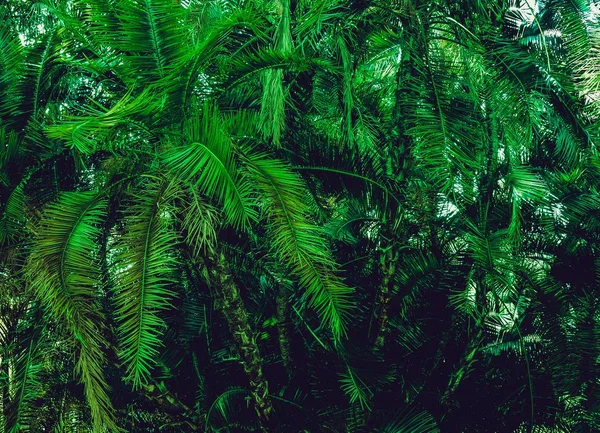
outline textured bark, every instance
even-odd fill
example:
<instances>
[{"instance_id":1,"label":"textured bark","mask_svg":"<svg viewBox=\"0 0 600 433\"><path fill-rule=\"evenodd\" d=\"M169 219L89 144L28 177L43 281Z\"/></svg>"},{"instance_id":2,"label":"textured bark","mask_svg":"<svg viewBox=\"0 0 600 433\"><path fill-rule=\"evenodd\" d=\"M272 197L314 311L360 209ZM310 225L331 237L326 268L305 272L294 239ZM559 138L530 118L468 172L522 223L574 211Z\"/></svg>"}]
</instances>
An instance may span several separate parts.
<instances>
[{"instance_id":1,"label":"textured bark","mask_svg":"<svg viewBox=\"0 0 600 433\"><path fill-rule=\"evenodd\" d=\"M449 406L453 406L451 398L456 391L463 380L466 379L472 370L477 359L476 355L483 340L483 330L481 324L476 324L477 328L476 335L470 339L458 367L451 375L445 392L442 398L442 404Z\"/></svg>"},{"instance_id":2,"label":"textured bark","mask_svg":"<svg viewBox=\"0 0 600 433\"><path fill-rule=\"evenodd\" d=\"M220 299L220 308L228 324L229 329L232 335L246 375L248 379L255 409L262 426L263 431L271 431L271 423L270 416L273 411L272 403L268 390L268 383L262 372L262 360L257 343L249 322L248 314L239 290L234 281L225 257L222 252L218 252L213 259L211 277L212 281Z\"/></svg>"},{"instance_id":3,"label":"textured bark","mask_svg":"<svg viewBox=\"0 0 600 433\"><path fill-rule=\"evenodd\" d=\"M392 245L382 255L382 261L381 265L383 277L377 296L375 315L376 326L377 332L375 338L374 347L377 351L384 346L386 336L388 332L388 328L389 316L388 317L389 302L392 295L396 265L398 258L398 254Z\"/></svg>"},{"instance_id":4,"label":"textured bark","mask_svg":"<svg viewBox=\"0 0 600 433\"><path fill-rule=\"evenodd\" d=\"M277 308L276 312L278 335L279 344L281 356L283 363L289 378L292 378L294 374L294 366L292 360L291 349L290 314L290 302L292 291L283 283L280 287L276 302L277 302Z\"/></svg>"}]
</instances>

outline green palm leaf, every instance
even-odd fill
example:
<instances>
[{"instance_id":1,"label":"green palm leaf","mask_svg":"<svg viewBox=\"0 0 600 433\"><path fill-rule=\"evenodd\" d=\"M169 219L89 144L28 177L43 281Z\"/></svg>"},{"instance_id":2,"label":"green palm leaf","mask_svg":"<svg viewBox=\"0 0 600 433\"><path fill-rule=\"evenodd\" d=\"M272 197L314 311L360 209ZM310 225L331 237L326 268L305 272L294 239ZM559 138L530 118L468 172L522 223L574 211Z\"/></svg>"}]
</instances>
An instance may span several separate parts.
<instances>
[{"instance_id":1,"label":"green palm leaf","mask_svg":"<svg viewBox=\"0 0 600 433\"><path fill-rule=\"evenodd\" d=\"M125 233L115 240L116 255L111 268L115 284L116 298L116 314L120 339L120 356L125 363L127 370L126 379L132 381L135 389L147 382L156 361L165 325L160 313L171 306L170 301L174 295L169 286L174 282L174 272L178 262L172 251L173 245L177 243L178 239L171 229L171 214L168 207L179 191L173 184L157 178L146 178L130 196L131 202L123 212Z\"/></svg>"},{"instance_id":2,"label":"green palm leaf","mask_svg":"<svg viewBox=\"0 0 600 433\"><path fill-rule=\"evenodd\" d=\"M222 127L218 112L216 108L205 105L201 118L193 120L187 129L187 135L192 143L188 145L178 147L168 152L163 159L168 168L186 182L192 182L205 194L221 203L227 220L235 227L245 229L251 221L256 220L257 214L253 207L252 194L252 188L245 173L239 171L233 154L233 143Z\"/></svg>"},{"instance_id":3,"label":"green palm leaf","mask_svg":"<svg viewBox=\"0 0 600 433\"><path fill-rule=\"evenodd\" d=\"M15 395L9 410L8 425L8 433L23 433L32 431L31 428L32 420L35 416L35 408L34 401L43 394L43 385L40 377L42 371L43 365L40 355L40 345L39 336L35 335L22 342L23 350L20 350L15 359L16 368Z\"/></svg>"},{"instance_id":4,"label":"green palm leaf","mask_svg":"<svg viewBox=\"0 0 600 433\"><path fill-rule=\"evenodd\" d=\"M218 213L216 209L205 202L200 198L194 187L189 186L190 196L184 211L184 217L182 224L186 234L185 239L186 244L190 246L195 257L198 258L203 253L214 251L217 241Z\"/></svg>"},{"instance_id":5,"label":"green palm leaf","mask_svg":"<svg viewBox=\"0 0 600 433\"><path fill-rule=\"evenodd\" d=\"M397 416L395 420L383 428L384 429L376 430L381 433L411 433L415 432L424 433L435 433L440 431L434 419L431 414L425 411L421 411L411 410Z\"/></svg>"},{"instance_id":6,"label":"green palm leaf","mask_svg":"<svg viewBox=\"0 0 600 433\"><path fill-rule=\"evenodd\" d=\"M22 75L24 67L24 50L18 36L10 22L11 22L7 9L0 9L0 20L4 25L0 26L0 118L7 120L7 124L15 121L23 100L23 93L21 83Z\"/></svg>"},{"instance_id":7,"label":"green palm leaf","mask_svg":"<svg viewBox=\"0 0 600 433\"><path fill-rule=\"evenodd\" d=\"M339 380L341 388L348 397L351 404L357 402L360 404L361 409L370 411L371 409L369 404L372 397L373 397L373 393L369 388L350 366L346 365L346 371L340 373L340 378Z\"/></svg>"},{"instance_id":8,"label":"green palm leaf","mask_svg":"<svg viewBox=\"0 0 600 433\"><path fill-rule=\"evenodd\" d=\"M106 360L103 349L107 344L99 328L103 320L97 300L97 291L99 284L99 268L96 255L97 249L96 241L100 234L100 225L105 215L107 202L95 192L70 192L61 194L58 200L47 207L36 230L37 236L34 242L26 270L31 288L43 306L51 315L53 319L66 326L79 351L76 370L84 387L85 396L90 407L95 427L99 432L103 429L117 430L113 410L108 394L108 386L104 377L103 368Z\"/></svg>"},{"instance_id":9,"label":"green palm leaf","mask_svg":"<svg viewBox=\"0 0 600 433\"><path fill-rule=\"evenodd\" d=\"M149 78L156 79L164 77L169 67L182 56L185 45L183 43L183 28L180 24L180 18L185 9L174 5L170 0L130 0L118 2L118 17L123 27L118 40L117 45L122 51L131 54L123 59L130 70L131 76L142 75Z\"/></svg>"},{"instance_id":10,"label":"green palm leaf","mask_svg":"<svg viewBox=\"0 0 600 433\"><path fill-rule=\"evenodd\" d=\"M25 182L21 182L11 191L5 203L2 215L0 218L0 245L6 242L13 242L22 232L25 220L24 215L26 199L24 189Z\"/></svg>"},{"instance_id":11,"label":"green palm leaf","mask_svg":"<svg viewBox=\"0 0 600 433\"><path fill-rule=\"evenodd\" d=\"M272 69L264 72L262 79L263 83L263 94L261 104L261 115L260 124L265 137L272 137L273 142L276 147L280 147L281 143L281 137L285 127L285 121L286 91L284 87L284 71L280 69ZM274 36L275 42L275 49L284 56L289 54L292 50L292 38L290 26L290 0L281 0L281 6L282 10L278 25Z\"/></svg>"},{"instance_id":12,"label":"green palm leaf","mask_svg":"<svg viewBox=\"0 0 600 433\"><path fill-rule=\"evenodd\" d=\"M327 248L322 230L309 220L309 208L304 198L306 188L299 176L286 165L280 161L269 159L263 155L253 155L246 159L253 178L266 198L266 211L270 222L269 227L275 252L284 263L288 264L304 289L309 300L309 305L315 309L336 339L344 335L346 318L353 304L351 298L353 290L344 284L336 274L336 264Z\"/></svg>"}]
</instances>

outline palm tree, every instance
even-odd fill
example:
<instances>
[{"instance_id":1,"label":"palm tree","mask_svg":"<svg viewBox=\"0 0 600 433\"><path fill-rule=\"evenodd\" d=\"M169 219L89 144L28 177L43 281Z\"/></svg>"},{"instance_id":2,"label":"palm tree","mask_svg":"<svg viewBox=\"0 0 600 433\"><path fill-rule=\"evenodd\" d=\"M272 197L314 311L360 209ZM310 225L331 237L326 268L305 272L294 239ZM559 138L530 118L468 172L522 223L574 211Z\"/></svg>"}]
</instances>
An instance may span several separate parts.
<instances>
[{"instance_id":1,"label":"palm tree","mask_svg":"<svg viewBox=\"0 0 600 433\"><path fill-rule=\"evenodd\" d=\"M250 2L224 1L93 1L36 3L31 9L13 0L1 6L0 51L0 177L1 187L0 380L3 431L199 431L432 431L454 429L469 431L582 431L597 429L597 237L598 222L597 91L597 23L592 2L380 1L347 2L343 0Z\"/></svg>"}]
</instances>

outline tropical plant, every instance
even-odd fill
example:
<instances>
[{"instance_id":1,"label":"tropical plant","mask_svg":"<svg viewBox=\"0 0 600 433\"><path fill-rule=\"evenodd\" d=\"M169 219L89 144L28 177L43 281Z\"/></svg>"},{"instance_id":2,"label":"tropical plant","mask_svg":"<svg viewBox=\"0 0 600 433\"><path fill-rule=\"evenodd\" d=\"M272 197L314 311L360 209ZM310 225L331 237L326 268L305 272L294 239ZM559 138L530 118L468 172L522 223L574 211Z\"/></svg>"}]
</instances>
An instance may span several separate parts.
<instances>
[{"instance_id":1,"label":"tropical plant","mask_svg":"<svg viewBox=\"0 0 600 433\"><path fill-rule=\"evenodd\" d=\"M598 4L590 0L416 1L279 0L257 1L201 0L45 0L34 3L8 0L0 6L0 420L0 432L80 431L181 432L270 431L275 432L594 431L599 429L598 259L600 214L598 138L599 42Z\"/></svg>"}]
</instances>

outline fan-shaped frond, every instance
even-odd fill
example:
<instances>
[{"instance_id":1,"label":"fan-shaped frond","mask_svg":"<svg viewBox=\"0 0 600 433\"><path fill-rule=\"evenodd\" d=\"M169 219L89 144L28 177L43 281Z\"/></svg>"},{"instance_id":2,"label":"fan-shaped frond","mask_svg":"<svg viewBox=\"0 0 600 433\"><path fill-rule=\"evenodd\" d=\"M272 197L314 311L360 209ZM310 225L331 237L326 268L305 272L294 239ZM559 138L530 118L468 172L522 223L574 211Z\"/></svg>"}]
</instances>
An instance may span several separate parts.
<instances>
[{"instance_id":1,"label":"fan-shaped frond","mask_svg":"<svg viewBox=\"0 0 600 433\"><path fill-rule=\"evenodd\" d=\"M246 403L249 392L246 388L230 388L218 395L212 403L206 416L205 431L210 432L214 431L216 432L232 427L241 422L245 424L254 424L249 422L247 418L254 419L253 413L249 409Z\"/></svg>"},{"instance_id":2,"label":"fan-shaped frond","mask_svg":"<svg viewBox=\"0 0 600 433\"><path fill-rule=\"evenodd\" d=\"M395 420L383 428L376 430L380 433L411 433L415 432L430 433L437 433L439 430L435 421L431 414L425 411L417 411L413 410L398 415Z\"/></svg>"}]
</instances>

